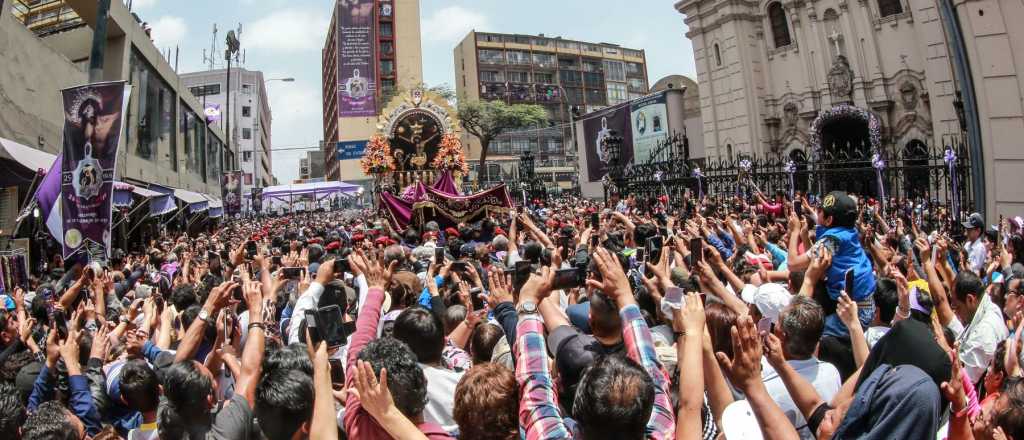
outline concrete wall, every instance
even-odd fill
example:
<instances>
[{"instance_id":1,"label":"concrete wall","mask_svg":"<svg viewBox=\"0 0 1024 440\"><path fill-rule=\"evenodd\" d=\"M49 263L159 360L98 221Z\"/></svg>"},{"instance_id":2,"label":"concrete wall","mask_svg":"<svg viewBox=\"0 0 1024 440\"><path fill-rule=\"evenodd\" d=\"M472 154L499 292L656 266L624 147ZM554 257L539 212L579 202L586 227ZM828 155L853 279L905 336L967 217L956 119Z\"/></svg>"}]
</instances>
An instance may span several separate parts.
<instances>
[{"instance_id":1,"label":"concrete wall","mask_svg":"<svg viewBox=\"0 0 1024 440\"><path fill-rule=\"evenodd\" d=\"M87 82L87 74L77 66L67 57L45 44L11 16L9 8L3 8L0 12L0 136L56 154L61 147L63 122L62 100L60 90Z\"/></svg>"}]
</instances>

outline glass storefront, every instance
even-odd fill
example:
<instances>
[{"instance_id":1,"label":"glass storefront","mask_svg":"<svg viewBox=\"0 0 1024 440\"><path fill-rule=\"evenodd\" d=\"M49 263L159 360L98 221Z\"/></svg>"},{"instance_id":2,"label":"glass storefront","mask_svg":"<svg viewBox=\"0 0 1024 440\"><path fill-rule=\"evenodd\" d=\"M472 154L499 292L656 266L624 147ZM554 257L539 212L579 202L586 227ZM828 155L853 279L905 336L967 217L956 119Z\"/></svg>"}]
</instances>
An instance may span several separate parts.
<instances>
[{"instance_id":1,"label":"glass storefront","mask_svg":"<svg viewBox=\"0 0 1024 440\"><path fill-rule=\"evenodd\" d=\"M175 118L177 98L172 90L161 78L155 69L133 48L130 58L130 73L129 82L133 87L129 112L130 130L134 132L134 136L129 135L127 143L129 150L139 158L156 162L160 166L170 166L172 170L177 170L177 162Z\"/></svg>"}]
</instances>

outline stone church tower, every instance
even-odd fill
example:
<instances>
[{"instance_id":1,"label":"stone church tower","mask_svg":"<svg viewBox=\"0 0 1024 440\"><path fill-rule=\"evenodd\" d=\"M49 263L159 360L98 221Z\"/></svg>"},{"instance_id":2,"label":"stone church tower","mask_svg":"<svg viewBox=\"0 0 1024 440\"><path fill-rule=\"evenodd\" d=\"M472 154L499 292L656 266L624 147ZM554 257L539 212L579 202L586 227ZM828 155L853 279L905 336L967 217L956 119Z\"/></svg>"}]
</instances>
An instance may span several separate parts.
<instances>
[{"instance_id":1,"label":"stone church tower","mask_svg":"<svg viewBox=\"0 0 1024 440\"><path fill-rule=\"evenodd\" d=\"M798 160L809 158L810 125L820 112L841 104L849 104L868 111L881 123L881 148L892 155L927 146L943 145L943 137L961 132L954 105L956 89L943 28L934 0L680 0L674 7L685 16L688 37L692 42L701 94L704 139L708 158L726 158L744 154L782 154ZM860 140L842 138L848 127L834 126L831 141L825 132L822 148L861 148Z\"/></svg>"}]
</instances>

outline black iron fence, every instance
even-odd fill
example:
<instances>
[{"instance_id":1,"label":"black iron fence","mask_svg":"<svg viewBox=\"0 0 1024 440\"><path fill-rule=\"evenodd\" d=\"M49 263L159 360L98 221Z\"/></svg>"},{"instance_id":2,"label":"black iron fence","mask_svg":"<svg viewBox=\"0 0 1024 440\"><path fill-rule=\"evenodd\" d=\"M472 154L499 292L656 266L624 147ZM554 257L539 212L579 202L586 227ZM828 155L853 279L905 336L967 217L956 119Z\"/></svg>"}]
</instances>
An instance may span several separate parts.
<instances>
[{"instance_id":1,"label":"black iron fence","mask_svg":"<svg viewBox=\"0 0 1024 440\"><path fill-rule=\"evenodd\" d=\"M791 186L796 191L819 195L834 190L842 190L861 195L878 198L881 194L871 151L867 148L848 148L840 150L825 150L816 159L799 150L787 154L744 155L734 158L684 159L682 155L672 155L663 161L659 156L647 163L633 164L624 168L620 185L625 186L625 192L641 199L651 199L667 193L675 202L688 190L695 195L700 191L708 195L733 194L749 194L757 188L768 196L777 192L790 193ZM886 198L925 200L931 204L951 208L955 198L962 217L975 209L975 202L971 196L970 159L965 137L959 134L942 136L940 145L929 145L915 141L900 148L891 148L882 154L881 180ZM660 146L657 151L685 151L682 138L673 137L666 142L678 144ZM740 179L741 174L748 175L740 165L749 160L749 178ZM947 159L948 151L956 155L951 167ZM698 168L701 176L698 180L694 173Z\"/></svg>"}]
</instances>

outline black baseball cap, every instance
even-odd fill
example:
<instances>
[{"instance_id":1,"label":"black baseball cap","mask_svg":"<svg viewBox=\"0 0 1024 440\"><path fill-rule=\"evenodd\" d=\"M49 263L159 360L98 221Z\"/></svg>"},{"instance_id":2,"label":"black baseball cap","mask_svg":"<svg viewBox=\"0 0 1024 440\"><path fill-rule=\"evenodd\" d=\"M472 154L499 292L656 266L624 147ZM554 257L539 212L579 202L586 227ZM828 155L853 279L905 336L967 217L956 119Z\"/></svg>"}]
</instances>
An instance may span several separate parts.
<instances>
[{"instance_id":1,"label":"black baseball cap","mask_svg":"<svg viewBox=\"0 0 1024 440\"><path fill-rule=\"evenodd\" d=\"M831 216L834 220L833 225L838 225L851 226L855 223L857 215L857 202L845 192L841 191L832 191L823 198L821 202L821 206L823 211L826 216Z\"/></svg>"},{"instance_id":2,"label":"black baseball cap","mask_svg":"<svg viewBox=\"0 0 1024 440\"><path fill-rule=\"evenodd\" d=\"M981 229L985 228L985 223L983 217L978 213L971 213L966 222L962 222L962 226L967 229Z\"/></svg>"}]
</instances>

